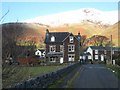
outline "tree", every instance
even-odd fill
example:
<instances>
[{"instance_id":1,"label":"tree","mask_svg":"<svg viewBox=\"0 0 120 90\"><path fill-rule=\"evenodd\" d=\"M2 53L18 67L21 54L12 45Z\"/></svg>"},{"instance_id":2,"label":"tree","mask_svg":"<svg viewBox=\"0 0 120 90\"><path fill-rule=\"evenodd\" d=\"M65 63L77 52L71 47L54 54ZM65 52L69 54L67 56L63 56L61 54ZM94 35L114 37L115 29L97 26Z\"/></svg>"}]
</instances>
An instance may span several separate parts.
<instances>
[{"instance_id":1,"label":"tree","mask_svg":"<svg viewBox=\"0 0 120 90\"><path fill-rule=\"evenodd\" d=\"M0 19L1 24L3 21L4 21L5 17L9 12L9 8L8 10Z\"/></svg>"},{"instance_id":2,"label":"tree","mask_svg":"<svg viewBox=\"0 0 120 90\"><path fill-rule=\"evenodd\" d=\"M109 38L105 37L107 36L97 35L95 35L91 37L86 40L85 45L90 46L88 45L99 46L103 46L110 45L110 41Z\"/></svg>"},{"instance_id":3,"label":"tree","mask_svg":"<svg viewBox=\"0 0 120 90\"><path fill-rule=\"evenodd\" d=\"M84 46L86 45L84 45L87 38L87 36L86 35L82 35L81 38L81 44L82 48Z\"/></svg>"}]
</instances>

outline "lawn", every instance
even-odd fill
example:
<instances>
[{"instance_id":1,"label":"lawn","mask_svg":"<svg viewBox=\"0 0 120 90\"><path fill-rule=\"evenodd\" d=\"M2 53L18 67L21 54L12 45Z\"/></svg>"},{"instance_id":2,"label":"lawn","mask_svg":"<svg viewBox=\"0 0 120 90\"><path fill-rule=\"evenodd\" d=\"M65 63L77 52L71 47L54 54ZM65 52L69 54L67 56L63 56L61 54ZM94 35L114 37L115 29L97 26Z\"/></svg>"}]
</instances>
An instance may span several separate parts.
<instances>
[{"instance_id":1,"label":"lawn","mask_svg":"<svg viewBox=\"0 0 120 90\"><path fill-rule=\"evenodd\" d=\"M115 71L115 73L120 80L120 66L116 65L107 65L107 67L114 71Z\"/></svg>"},{"instance_id":2,"label":"lawn","mask_svg":"<svg viewBox=\"0 0 120 90\"><path fill-rule=\"evenodd\" d=\"M35 67L25 66L7 66L3 67L2 76L2 80L3 88L7 87L16 83L21 82L23 81L31 78L34 77L45 74L51 72L52 72L65 67L67 65L59 65L55 66L35 66L37 67L33 66Z\"/></svg>"}]
</instances>

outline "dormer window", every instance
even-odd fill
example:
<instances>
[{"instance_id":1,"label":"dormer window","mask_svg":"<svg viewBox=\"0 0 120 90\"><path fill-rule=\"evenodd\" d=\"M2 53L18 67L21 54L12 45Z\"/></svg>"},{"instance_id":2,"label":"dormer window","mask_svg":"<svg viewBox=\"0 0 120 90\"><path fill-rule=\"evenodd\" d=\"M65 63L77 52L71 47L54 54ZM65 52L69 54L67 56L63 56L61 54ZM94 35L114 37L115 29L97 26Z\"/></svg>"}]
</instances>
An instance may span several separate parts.
<instances>
[{"instance_id":1,"label":"dormer window","mask_svg":"<svg viewBox=\"0 0 120 90\"><path fill-rule=\"evenodd\" d=\"M114 54L114 50L112 50L112 54Z\"/></svg>"},{"instance_id":2,"label":"dormer window","mask_svg":"<svg viewBox=\"0 0 120 90\"><path fill-rule=\"evenodd\" d=\"M104 50L104 54L107 54L107 52L108 51Z\"/></svg>"},{"instance_id":3,"label":"dormer window","mask_svg":"<svg viewBox=\"0 0 120 90\"><path fill-rule=\"evenodd\" d=\"M60 45L60 52L63 52L64 50L64 46L62 45Z\"/></svg>"},{"instance_id":4,"label":"dormer window","mask_svg":"<svg viewBox=\"0 0 120 90\"><path fill-rule=\"evenodd\" d=\"M54 45L50 45L49 48L49 52L56 52L56 46Z\"/></svg>"},{"instance_id":5,"label":"dormer window","mask_svg":"<svg viewBox=\"0 0 120 90\"><path fill-rule=\"evenodd\" d=\"M72 36L69 37L69 42L72 43L74 42L74 37Z\"/></svg>"},{"instance_id":6,"label":"dormer window","mask_svg":"<svg viewBox=\"0 0 120 90\"><path fill-rule=\"evenodd\" d=\"M95 50L95 54L98 54L98 50Z\"/></svg>"},{"instance_id":7,"label":"dormer window","mask_svg":"<svg viewBox=\"0 0 120 90\"><path fill-rule=\"evenodd\" d=\"M55 42L55 37L53 35L51 38L51 42Z\"/></svg>"},{"instance_id":8,"label":"dormer window","mask_svg":"<svg viewBox=\"0 0 120 90\"><path fill-rule=\"evenodd\" d=\"M79 41L80 40L80 36L78 36Z\"/></svg>"}]
</instances>

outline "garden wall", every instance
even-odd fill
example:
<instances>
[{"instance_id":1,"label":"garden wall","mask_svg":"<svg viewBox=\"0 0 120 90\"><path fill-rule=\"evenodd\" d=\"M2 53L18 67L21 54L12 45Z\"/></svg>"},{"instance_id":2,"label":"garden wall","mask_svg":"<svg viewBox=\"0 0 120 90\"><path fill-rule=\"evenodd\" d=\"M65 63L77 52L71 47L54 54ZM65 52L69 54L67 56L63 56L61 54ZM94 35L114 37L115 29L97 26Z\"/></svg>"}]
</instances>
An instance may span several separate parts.
<instances>
[{"instance_id":1,"label":"garden wall","mask_svg":"<svg viewBox=\"0 0 120 90\"><path fill-rule=\"evenodd\" d=\"M77 67L80 63L74 63L76 64L71 64L68 66L55 72L50 73L40 76L39 76L35 78L33 78L29 80L27 80L21 83L16 84L8 88L44 88L49 87L47 86L53 83L53 82L66 74L69 74L73 69Z\"/></svg>"}]
</instances>

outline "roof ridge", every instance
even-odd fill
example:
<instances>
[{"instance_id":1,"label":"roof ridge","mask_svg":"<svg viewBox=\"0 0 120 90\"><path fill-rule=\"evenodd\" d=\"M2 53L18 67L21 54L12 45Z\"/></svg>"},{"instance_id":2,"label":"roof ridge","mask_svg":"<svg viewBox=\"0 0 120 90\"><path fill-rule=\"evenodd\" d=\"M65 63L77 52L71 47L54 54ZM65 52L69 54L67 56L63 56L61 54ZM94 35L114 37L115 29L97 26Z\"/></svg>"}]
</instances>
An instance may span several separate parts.
<instances>
[{"instance_id":1,"label":"roof ridge","mask_svg":"<svg viewBox=\"0 0 120 90\"><path fill-rule=\"evenodd\" d=\"M48 32L51 33L70 33L68 32Z\"/></svg>"}]
</instances>

